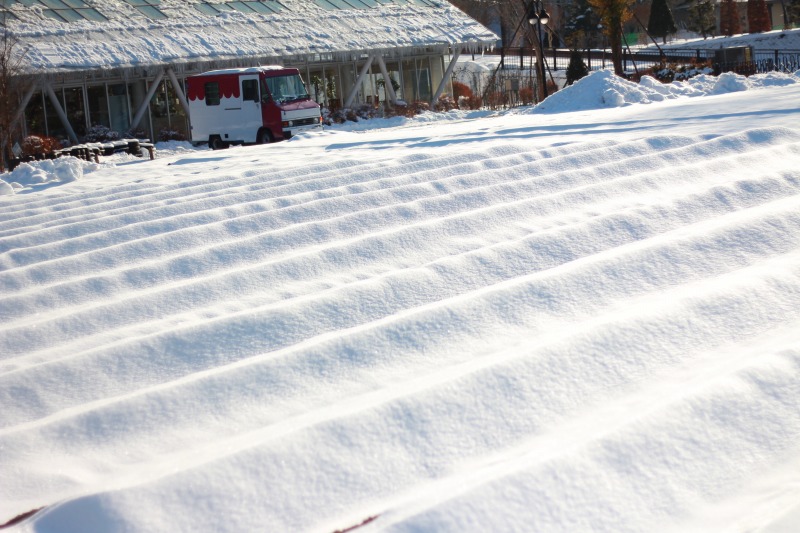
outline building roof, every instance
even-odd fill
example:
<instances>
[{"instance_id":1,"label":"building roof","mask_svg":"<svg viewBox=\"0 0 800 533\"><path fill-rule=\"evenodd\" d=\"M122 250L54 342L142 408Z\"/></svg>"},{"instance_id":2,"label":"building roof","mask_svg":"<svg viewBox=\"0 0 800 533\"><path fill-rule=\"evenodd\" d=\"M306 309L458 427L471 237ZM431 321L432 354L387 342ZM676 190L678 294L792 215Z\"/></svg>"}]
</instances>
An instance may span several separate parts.
<instances>
[{"instance_id":1,"label":"building roof","mask_svg":"<svg viewBox=\"0 0 800 533\"><path fill-rule=\"evenodd\" d=\"M36 72L52 74L106 70L159 68L168 64L180 71L183 65L194 71L200 63L205 68L222 68L239 64L244 59L265 63L341 60L373 52L383 52L394 56L421 52L444 52L452 45L459 44L472 51L494 46L498 36L450 4L433 0L245 0L213 3L194 0L0 0L0 14L26 54L25 63Z\"/></svg>"}]
</instances>

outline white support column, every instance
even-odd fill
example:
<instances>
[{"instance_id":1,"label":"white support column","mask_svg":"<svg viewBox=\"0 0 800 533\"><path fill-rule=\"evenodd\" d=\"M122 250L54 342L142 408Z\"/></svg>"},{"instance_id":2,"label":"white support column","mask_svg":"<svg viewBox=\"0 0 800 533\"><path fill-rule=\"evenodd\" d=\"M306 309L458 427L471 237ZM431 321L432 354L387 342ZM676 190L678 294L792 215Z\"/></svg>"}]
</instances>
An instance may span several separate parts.
<instances>
[{"instance_id":1,"label":"white support column","mask_svg":"<svg viewBox=\"0 0 800 533\"><path fill-rule=\"evenodd\" d=\"M384 80L384 88L389 98L390 102L395 106L397 102L397 97L393 87L392 88L391 79L388 73L387 68L383 60L382 56L376 56L376 58Z\"/></svg>"},{"instance_id":2,"label":"white support column","mask_svg":"<svg viewBox=\"0 0 800 533\"><path fill-rule=\"evenodd\" d=\"M187 99L173 70L170 66L166 71L169 77L176 94L183 108L187 118L191 119L188 103Z\"/></svg>"},{"instance_id":3,"label":"white support column","mask_svg":"<svg viewBox=\"0 0 800 533\"><path fill-rule=\"evenodd\" d=\"M76 144L79 142L78 138L70 124L67 116L50 84L46 83L44 87L53 106L58 116L66 130L71 141Z\"/></svg>"},{"instance_id":4,"label":"white support column","mask_svg":"<svg viewBox=\"0 0 800 533\"><path fill-rule=\"evenodd\" d=\"M23 116L26 108L37 88L37 84L31 82L31 85L25 94L21 102L20 101L20 106L14 116L11 125L11 130L13 131L17 124Z\"/></svg>"},{"instance_id":5,"label":"white support column","mask_svg":"<svg viewBox=\"0 0 800 533\"><path fill-rule=\"evenodd\" d=\"M351 105L365 76L369 69L375 57L371 55L361 69L352 89L351 90L344 104L344 108L349 108Z\"/></svg>"},{"instance_id":6,"label":"white support column","mask_svg":"<svg viewBox=\"0 0 800 533\"><path fill-rule=\"evenodd\" d=\"M164 71L161 70L152 83L145 97L133 118L130 125L130 130L134 130L138 126L148 109L150 102L159 86L164 76Z\"/></svg>"},{"instance_id":7,"label":"white support column","mask_svg":"<svg viewBox=\"0 0 800 533\"><path fill-rule=\"evenodd\" d=\"M454 69L461 52L460 46L454 48L453 56L434 95L433 94L431 105L435 105L445 88L452 75Z\"/></svg>"}]
</instances>

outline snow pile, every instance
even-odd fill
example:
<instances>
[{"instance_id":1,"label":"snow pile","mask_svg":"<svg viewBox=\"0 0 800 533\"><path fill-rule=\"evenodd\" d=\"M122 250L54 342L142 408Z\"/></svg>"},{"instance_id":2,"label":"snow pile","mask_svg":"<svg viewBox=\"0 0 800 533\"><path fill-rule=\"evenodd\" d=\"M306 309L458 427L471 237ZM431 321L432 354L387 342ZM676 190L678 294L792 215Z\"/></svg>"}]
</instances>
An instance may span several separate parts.
<instances>
[{"instance_id":1,"label":"snow pile","mask_svg":"<svg viewBox=\"0 0 800 533\"><path fill-rule=\"evenodd\" d=\"M155 144L156 156L159 157L167 157L195 152L198 150L208 149L209 148L205 145L198 147L193 146L191 142L187 141L182 141L173 140L169 141L163 141Z\"/></svg>"},{"instance_id":2,"label":"snow pile","mask_svg":"<svg viewBox=\"0 0 800 533\"><path fill-rule=\"evenodd\" d=\"M640 83L634 83L617 76L610 70L602 70L593 72L569 86L553 94L534 108L532 112L555 113L619 107L635 104L647 104L685 96L692 97L707 95L724 94L748 90L790 85L800 83L800 75L775 72L754 75L749 77L730 72L724 73L717 77L703 74L685 81L677 81L667 84L662 83L650 76L643 76Z\"/></svg>"},{"instance_id":3,"label":"snow pile","mask_svg":"<svg viewBox=\"0 0 800 533\"><path fill-rule=\"evenodd\" d=\"M33 186L57 183L69 183L81 179L84 175L108 166L108 164L99 164L68 156L50 160L45 160L19 164L12 172L1 174L2 182L0 186L0 194L13 194L15 190L19 190Z\"/></svg>"},{"instance_id":4,"label":"snow pile","mask_svg":"<svg viewBox=\"0 0 800 533\"><path fill-rule=\"evenodd\" d=\"M534 108L534 112L553 113L619 107L636 103L645 104L679 96L674 89L663 87L647 80L644 84L633 83L615 75L612 70L603 70L593 72L569 86L551 95Z\"/></svg>"},{"instance_id":5,"label":"snow pile","mask_svg":"<svg viewBox=\"0 0 800 533\"><path fill-rule=\"evenodd\" d=\"M64 184L79 180L89 174L101 169L112 168L121 164L143 162L147 159L122 152L107 156L103 156L100 164L71 157L61 157L56 159L21 163L12 172L0 174L0 195L10 195L22 190L45 185ZM207 146L196 147L187 141L166 141L155 144L157 157L165 158L207 150Z\"/></svg>"}]
</instances>

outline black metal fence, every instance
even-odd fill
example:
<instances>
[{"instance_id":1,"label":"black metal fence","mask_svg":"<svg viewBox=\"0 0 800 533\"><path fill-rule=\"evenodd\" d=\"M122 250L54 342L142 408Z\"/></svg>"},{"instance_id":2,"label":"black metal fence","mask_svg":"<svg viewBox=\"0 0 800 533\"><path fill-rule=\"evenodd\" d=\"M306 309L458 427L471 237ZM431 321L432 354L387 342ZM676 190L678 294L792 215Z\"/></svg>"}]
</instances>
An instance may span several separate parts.
<instances>
[{"instance_id":1,"label":"black metal fence","mask_svg":"<svg viewBox=\"0 0 800 533\"><path fill-rule=\"evenodd\" d=\"M733 47L722 49L677 49L626 51L623 55L623 69L630 77L651 73L657 68L709 68L716 74L732 71L744 75L774 71L792 73L800 70L800 50L777 50L755 49L748 47ZM538 94L535 51L530 48L512 48L503 50L497 56L499 67L487 77L482 73L475 73L470 85L477 90L479 98L474 101L474 105L493 108L502 108L535 103ZM559 71L566 71L570 61L571 51L566 49L546 49L545 54L546 67L555 78L564 78L558 75ZM611 54L604 50L586 50L581 52L582 59L591 71L612 67ZM464 72L455 75L464 80ZM548 92L552 93L557 88L553 85Z\"/></svg>"},{"instance_id":2,"label":"black metal fence","mask_svg":"<svg viewBox=\"0 0 800 533\"><path fill-rule=\"evenodd\" d=\"M748 47L732 47L720 49L685 48L681 49L670 48L662 51L650 49L635 51L627 51L623 53L623 69L628 73L644 70L660 64L709 64L717 74L732 71L750 74L777 71L791 73L800 70L800 50L783 50L755 49ZM535 62L535 54L532 48L509 48L499 53L503 60L503 69L525 69ZM581 52L583 60L591 70L612 67L610 52L604 50L585 50ZM566 70L570 59L570 49L546 49L545 54L545 61L550 71Z\"/></svg>"}]
</instances>

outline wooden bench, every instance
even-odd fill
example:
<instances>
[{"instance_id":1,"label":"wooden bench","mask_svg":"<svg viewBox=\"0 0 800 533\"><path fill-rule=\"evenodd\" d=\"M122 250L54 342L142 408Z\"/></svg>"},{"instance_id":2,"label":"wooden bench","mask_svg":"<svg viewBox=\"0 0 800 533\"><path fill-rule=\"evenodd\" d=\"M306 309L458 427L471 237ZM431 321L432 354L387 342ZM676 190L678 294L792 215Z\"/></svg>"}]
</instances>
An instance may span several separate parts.
<instances>
[{"instance_id":1,"label":"wooden bench","mask_svg":"<svg viewBox=\"0 0 800 533\"><path fill-rule=\"evenodd\" d=\"M72 156L89 161L93 161L99 163L99 155L110 156L116 153L125 152L139 157L143 156L144 151L147 151L150 159L155 159L155 145L148 140L130 139L122 139L120 140L103 142L101 143L85 143L58 150L55 152L57 156Z\"/></svg>"},{"instance_id":2,"label":"wooden bench","mask_svg":"<svg viewBox=\"0 0 800 533\"><path fill-rule=\"evenodd\" d=\"M150 160L154 160L155 158L155 147L153 143L145 142L140 142L139 144L141 149L147 151L149 155Z\"/></svg>"}]
</instances>

